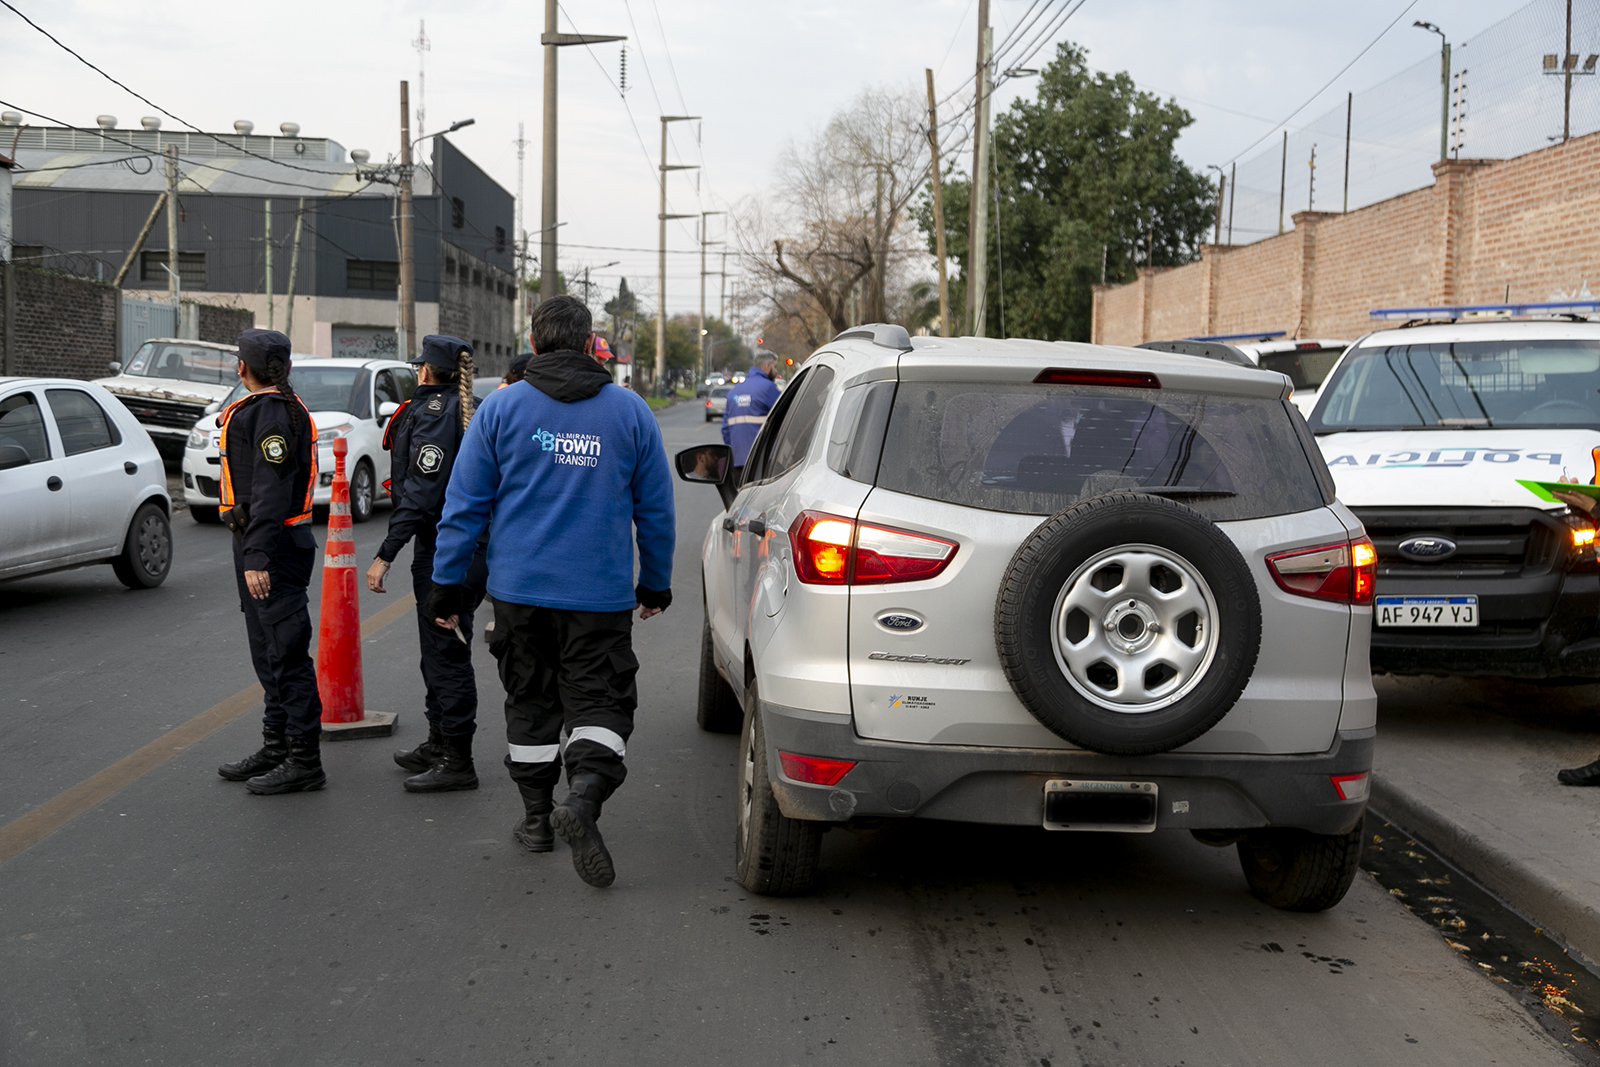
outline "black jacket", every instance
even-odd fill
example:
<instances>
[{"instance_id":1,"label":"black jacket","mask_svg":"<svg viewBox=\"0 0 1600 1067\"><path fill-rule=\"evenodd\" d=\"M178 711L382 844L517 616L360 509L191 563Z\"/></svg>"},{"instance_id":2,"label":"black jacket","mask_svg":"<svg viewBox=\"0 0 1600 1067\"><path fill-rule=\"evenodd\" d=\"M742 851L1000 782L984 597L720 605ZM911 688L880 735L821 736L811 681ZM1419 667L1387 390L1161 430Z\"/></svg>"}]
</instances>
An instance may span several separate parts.
<instances>
[{"instance_id":1,"label":"black jacket","mask_svg":"<svg viewBox=\"0 0 1600 1067\"><path fill-rule=\"evenodd\" d=\"M393 416L384 438L391 453L390 493L393 504L386 537L377 555L390 564L412 538L423 532L431 536L444 509L446 487L462 438L459 389L456 385L419 385L409 402Z\"/></svg>"},{"instance_id":2,"label":"black jacket","mask_svg":"<svg viewBox=\"0 0 1600 1067\"><path fill-rule=\"evenodd\" d=\"M264 570L279 543L284 525L292 519L305 515L305 522L294 527L298 547L314 547L309 524L309 501L316 446L309 416L299 401L271 389L253 393L240 401L227 422L226 435L227 468L234 504L247 504L248 523L242 538L243 561L247 570Z\"/></svg>"},{"instance_id":3,"label":"black jacket","mask_svg":"<svg viewBox=\"0 0 1600 1067\"><path fill-rule=\"evenodd\" d=\"M559 350L536 355L530 360L524 375L524 380L552 398L567 403L590 398L612 381L610 373L591 356L573 350Z\"/></svg>"}]
</instances>

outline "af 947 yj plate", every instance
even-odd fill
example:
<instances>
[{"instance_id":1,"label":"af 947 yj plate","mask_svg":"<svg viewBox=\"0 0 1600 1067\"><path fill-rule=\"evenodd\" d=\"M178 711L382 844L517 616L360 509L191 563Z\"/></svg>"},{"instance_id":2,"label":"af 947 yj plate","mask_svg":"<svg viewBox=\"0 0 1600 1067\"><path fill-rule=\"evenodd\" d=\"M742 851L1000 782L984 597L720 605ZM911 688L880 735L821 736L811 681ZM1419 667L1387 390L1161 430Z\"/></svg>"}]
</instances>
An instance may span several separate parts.
<instances>
[{"instance_id":1,"label":"af 947 yj plate","mask_svg":"<svg viewBox=\"0 0 1600 1067\"><path fill-rule=\"evenodd\" d=\"M1043 827L1047 830L1058 830L1139 833L1151 832L1155 829L1159 790L1157 783L1145 782L1062 779L1045 782Z\"/></svg>"},{"instance_id":2,"label":"af 947 yj plate","mask_svg":"<svg viewBox=\"0 0 1600 1067\"><path fill-rule=\"evenodd\" d=\"M1478 597L1474 595L1455 595L1451 596L1377 596L1374 602L1374 621L1378 627L1466 628L1478 626Z\"/></svg>"}]
</instances>

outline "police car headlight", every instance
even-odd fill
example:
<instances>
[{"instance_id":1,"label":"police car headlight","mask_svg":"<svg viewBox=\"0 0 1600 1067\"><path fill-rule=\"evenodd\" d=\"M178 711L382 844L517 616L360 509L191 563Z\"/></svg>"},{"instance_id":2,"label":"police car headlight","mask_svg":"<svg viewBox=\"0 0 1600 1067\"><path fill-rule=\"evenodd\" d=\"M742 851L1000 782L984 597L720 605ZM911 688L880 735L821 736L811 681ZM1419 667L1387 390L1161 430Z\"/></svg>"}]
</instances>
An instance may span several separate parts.
<instances>
[{"instance_id":1,"label":"police car headlight","mask_svg":"<svg viewBox=\"0 0 1600 1067\"><path fill-rule=\"evenodd\" d=\"M209 432L198 427L191 430L186 443L187 448L201 449L205 448L209 440Z\"/></svg>"},{"instance_id":2,"label":"police car headlight","mask_svg":"<svg viewBox=\"0 0 1600 1067\"><path fill-rule=\"evenodd\" d=\"M339 437L345 436L352 430L352 425L347 422L329 425L319 429L318 438L318 444L327 444Z\"/></svg>"}]
</instances>

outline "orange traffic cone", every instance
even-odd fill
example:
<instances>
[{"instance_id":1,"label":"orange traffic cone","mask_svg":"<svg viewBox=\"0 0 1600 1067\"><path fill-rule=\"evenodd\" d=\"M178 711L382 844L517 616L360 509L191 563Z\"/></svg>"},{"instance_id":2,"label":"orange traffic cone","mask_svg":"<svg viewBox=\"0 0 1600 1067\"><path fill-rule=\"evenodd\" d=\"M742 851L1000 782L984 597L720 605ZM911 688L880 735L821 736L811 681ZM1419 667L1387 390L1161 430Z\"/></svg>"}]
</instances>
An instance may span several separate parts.
<instances>
[{"instance_id":1,"label":"orange traffic cone","mask_svg":"<svg viewBox=\"0 0 1600 1067\"><path fill-rule=\"evenodd\" d=\"M318 687L323 707L322 719L324 740L390 735L395 731L396 714L365 711L356 564L346 467L347 439L336 436L332 445L335 461L323 569L316 663Z\"/></svg>"}]
</instances>

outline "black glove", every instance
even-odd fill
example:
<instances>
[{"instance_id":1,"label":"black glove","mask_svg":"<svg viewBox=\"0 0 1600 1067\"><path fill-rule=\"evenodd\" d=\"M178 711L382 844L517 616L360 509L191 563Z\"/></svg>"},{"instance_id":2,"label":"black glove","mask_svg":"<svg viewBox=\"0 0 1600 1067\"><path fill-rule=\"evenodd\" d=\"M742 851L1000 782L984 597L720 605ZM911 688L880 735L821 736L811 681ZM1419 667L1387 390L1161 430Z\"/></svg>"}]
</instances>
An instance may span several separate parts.
<instances>
[{"instance_id":1,"label":"black glove","mask_svg":"<svg viewBox=\"0 0 1600 1067\"><path fill-rule=\"evenodd\" d=\"M424 617L428 619L446 618L463 613L470 602L470 588L465 585L446 585L434 584L424 603Z\"/></svg>"},{"instance_id":2,"label":"black glove","mask_svg":"<svg viewBox=\"0 0 1600 1067\"><path fill-rule=\"evenodd\" d=\"M636 588L636 598L638 605L644 608L648 608L666 610L672 602L672 594L670 588L662 591L651 590L639 584Z\"/></svg>"}]
</instances>

